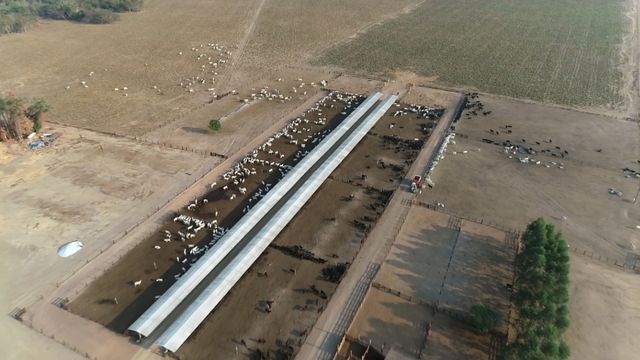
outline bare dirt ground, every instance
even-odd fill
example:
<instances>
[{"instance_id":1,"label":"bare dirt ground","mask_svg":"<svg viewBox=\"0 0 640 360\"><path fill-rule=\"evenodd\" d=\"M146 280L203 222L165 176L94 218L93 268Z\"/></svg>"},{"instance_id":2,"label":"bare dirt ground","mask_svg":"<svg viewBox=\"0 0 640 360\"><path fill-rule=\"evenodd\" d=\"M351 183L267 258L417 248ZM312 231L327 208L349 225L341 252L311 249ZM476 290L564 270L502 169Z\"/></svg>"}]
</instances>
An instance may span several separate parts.
<instances>
[{"instance_id":1,"label":"bare dirt ground","mask_svg":"<svg viewBox=\"0 0 640 360\"><path fill-rule=\"evenodd\" d=\"M633 359L638 349L631 335L639 331L636 324L622 319L638 318L638 308L632 299L637 275L628 274L612 264L615 260L621 266L628 254L636 253L640 236L635 226L640 222L640 204L632 202L639 189L638 179L625 176L622 169L626 167L637 169L640 140L638 123L612 118L483 96L481 100L491 115L464 117L455 127L458 134L432 176L436 188L423 193L419 199L430 203L443 202L447 211L513 228L521 228L540 215L556 224L573 249L581 249L572 255L570 306L572 324L566 335L575 359L602 359L603 344L618 359ZM508 139L514 144L536 149L537 155L506 154L501 143ZM590 262L580 257L584 251L600 261ZM608 193L610 187L623 192L621 197ZM497 140L501 146L485 143L481 139ZM533 160L528 164L519 163L517 157ZM611 324L611 332L596 324Z\"/></svg>"},{"instance_id":2,"label":"bare dirt ground","mask_svg":"<svg viewBox=\"0 0 640 360\"><path fill-rule=\"evenodd\" d=\"M446 319L449 311L462 316L468 313L472 305L481 304L495 308L503 317L501 331L506 331L510 305L509 294L505 288L505 284L511 283L513 278L512 262L515 255L515 247L507 245L505 231L414 205L410 210L386 258L376 276L364 302L347 333L352 338L358 338L363 345L369 342L384 353L394 346L418 357L424 353L437 358L448 356L463 358L467 356L489 356L489 336L476 335L469 327L455 318ZM427 338L428 323L432 324L432 334Z\"/></svg>"},{"instance_id":3,"label":"bare dirt ground","mask_svg":"<svg viewBox=\"0 0 640 360\"><path fill-rule=\"evenodd\" d=\"M435 313L429 307L411 302L375 288L371 288L366 297L357 317L346 334L360 344L368 344L370 339L373 347L389 355L388 351L394 349L405 354L407 359L416 359L423 358L435 360L443 359L482 359L488 356L491 337L479 334L462 322L440 313ZM342 356L348 355L353 342L340 351ZM430 323L431 329L430 335L426 339L426 328Z\"/></svg>"},{"instance_id":4,"label":"bare dirt ground","mask_svg":"<svg viewBox=\"0 0 640 360\"><path fill-rule=\"evenodd\" d=\"M383 286L434 305L464 313L468 312L471 306L477 303L485 303L497 309L506 318L509 306L508 294L503 285L511 282L513 276L512 263L515 256L515 249L507 245L504 231L454 217L418 206L413 206L410 210L402 228L387 257L374 281Z\"/></svg>"},{"instance_id":5,"label":"bare dirt ground","mask_svg":"<svg viewBox=\"0 0 640 360\"><path fill-rule=\"evenodd\" d=\"M2 147L0 172L3 191L0 195L3 204L0 225L5 230L0 237L0 255L3 259L0 286L3 290L0 305L7 314L15 307L25 306L55 288L56 284L121 235L128 228L148 215L158 206L170 199L198 174L206 171L220 162L219 158L195 156L191 153L164 149L82 130L60 126L50 126L44 130L62 135L52 147L34 153L17 144ZM45 347L27 346L26 339L34 340L35 335L5 315L1 320L7 330L0 339L2 345L14 347L18 358L40 358L43 351L57 351L58 346L47 340ZM74 258L60 259L56 253L58 246L73 240L81 240L86 246Z\"/></svg>"},{"instance_id":6,"label":"bare dirt ground","mask_svg":"<svg viewBox=\"0 0 640 360\"><path fill-rule=\"evenodd\" d=\"M566 336L567 340L571 347L572 359L601 359L605 358L626 359L634 359L640 350L640 346L635 339L638 329L637 319L640 312L640 307L637 300L640 295L640 279L637 274L622 273L618 270L604 266L590 259L574 255L571 260L570 287L570 298L571 324Z\"/></svg>"},{"instance_id":7,"label":"bare dirt ground","mask_svg":"<svg viewBox=\"0 0 640 360\"><path fill-rule=\"evenodd\" d=\"M309 1L286 2L257 0L248 2L188 0L178 3L162 0L146 4L140 13L123 14L117 23L102 26L82 25L60 21L44 21L27 33L0 37L0 62L7 65L0 69L0 92L10 92L19 96L44 97L52 106L51 118L62 123L126 135L142 136L148 133L159 142L182 144L184 137L207 145L207 138L193 133L176 138L176 131L183 133L185 127L204 128L211 117L221 117L234 108L226 102L209 104L212 87L218 94L236 89L245 97L261 86L281 86L282 91L298 85L297 78L316 83L329 76L316 70L293 70L288 66L300 64L303 56L344 38L396 11L413 1L379 1L374 4L363 0L348 2L335 1L319 4ZM219 63L215 76L209 65L204 73L200 67L208 63L196 56L204 53L217 59L217 52L207 48L206 44L219 44L232 53L226 63ZM179 84L186 78L206 75L206 85L195 84L193 94ZM260 122L252 126L266 128L269 122ZM59 39L66 39L64 48L57 45ZM33 56L33 48L38 48L38 56ZM216 80L210 83L208 76Z\"/></svg>"},{"instance_id":8,"label":"bare dirt ground","mask_svg":"<svg viewBox=\"0 0 640 360\"><path fill-rule=\"evenodd\" d=\"M371 344L377 349L395 347L399 347L406 351L415 355L420 353L424 343L428 323L433 320L433 312L428 307L402 299L394 295L371 287L359 311L348 331L347 335L357 338L361 338L363 343L368 343L371 339Z\"/></svg>"},{"instance_id":9,"label":"bare dirt ground","mask_svg":"<svg viewBox=\"0 0 640 360\"><path fill-rule=\"evenodd\" d=\"M503 100L490 97L481 97L486 109L493 112L489 115L462 119L457 126L458 136L447 151L446 159L439 164L432 178L436 184L435 190L423 194L422 201L443 201L447 209L512 228L518 228L539 216L555 221L572 246L593 251L609 258L623 257L629 252L636 252L640 239L635 227L639 220L638 203L632 203L638 191L638 179L623 174L624 167L637 168L640 149L640 129L637 123L595 115ZM505 154L501 143L509 139L512 144L530 147L537 151L538 155L516 154ZM609 187L622 191L623 197L608 194ZM532 159L530 164L520 164L518 157ZM483 142L484 138L499 142L500 146ZM506 124L514 127L505 130ZM536 165L533 160L542 162Z\"/></svg>"}]
</instances>

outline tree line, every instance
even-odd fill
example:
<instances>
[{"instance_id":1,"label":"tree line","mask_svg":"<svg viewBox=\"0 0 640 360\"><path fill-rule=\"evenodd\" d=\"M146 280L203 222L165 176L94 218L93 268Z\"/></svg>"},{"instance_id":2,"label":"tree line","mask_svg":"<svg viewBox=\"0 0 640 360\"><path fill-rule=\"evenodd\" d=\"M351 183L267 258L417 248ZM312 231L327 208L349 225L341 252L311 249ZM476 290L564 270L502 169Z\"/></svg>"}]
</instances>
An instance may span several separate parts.
<instances>
[{"instance_id":1,"label":"tree line","mask_svg":"<svg viewBox=\"0 0 640 360\"><path fill-rule=\"evenodd\" d=\"M100 24L114 22L118 17L117 13L136 11L140 10L143 0L0 0L0 34L20 32L26 31L29 25L33 23L39 18L75 21L85 23Z\"/></svg>"},{"instance_id":2,"label":"tree line","mask_svg":"<svg viewBox=\"0 0 640 360\"><path fill-rule=\"evenodd\" d=\"M18 140L22 139L31 132L38 132L42 127L42 115L50 110L50 106L42 99L33 100L29 105L25 99L12 97L0 97L0 141L12 139Z\"/></svg>"},{"instance_id":3,"label":"tree line","mask_svg":"<svg viewBox=\"0 0 640 360\"><path fill-rule=\"evenodd\" d=\"M526 359L537 360L568 359L571 350L561 337L569 325L569 311L568 307L569 293L569 252L568 245L553 225L545 222L541 217L528 225L522 239L522 248L516 259L515 265L516 275L516 291L514 295L514 303L517 309L518 317L516 328L516 339L506 347L502 357L506 360Z\"/></svg>"}]
</instances>

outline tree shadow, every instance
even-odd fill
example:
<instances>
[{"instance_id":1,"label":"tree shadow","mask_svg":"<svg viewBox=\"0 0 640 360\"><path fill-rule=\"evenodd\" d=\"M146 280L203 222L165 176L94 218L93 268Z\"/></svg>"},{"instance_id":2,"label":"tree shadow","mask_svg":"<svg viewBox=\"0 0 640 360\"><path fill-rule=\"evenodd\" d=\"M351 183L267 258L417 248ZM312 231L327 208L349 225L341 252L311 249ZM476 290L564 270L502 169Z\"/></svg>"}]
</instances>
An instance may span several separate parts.
<instances>
[{"instance_id":1,"label":"tree shadow","mask_svg":"<svg viewBox=\"0 0 640 360\"><path fill-rule=\"evenodd\" d=\"M182 127L182 130L188 132L202 134L208 134L209 132L209 130L205 128L186 127Z\"/></svg>"}]
</instances>

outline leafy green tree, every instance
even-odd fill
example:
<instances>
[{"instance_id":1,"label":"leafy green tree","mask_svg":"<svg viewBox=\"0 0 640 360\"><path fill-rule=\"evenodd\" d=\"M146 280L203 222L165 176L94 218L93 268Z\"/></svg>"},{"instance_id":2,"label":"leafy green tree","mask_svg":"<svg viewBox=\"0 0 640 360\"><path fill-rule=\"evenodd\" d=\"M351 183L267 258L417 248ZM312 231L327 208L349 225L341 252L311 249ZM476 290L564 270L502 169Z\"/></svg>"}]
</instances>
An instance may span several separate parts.
<instances>
[{"instance_id":1,"label":"leafy green tree","mask_svg":"<svg viewBox=\"0 0 640 360\"><path fill-rule=\"evenodd\" d=\"M117 13L141 10L143 0L0 0L0 33L8 33L25 31L29 24L33 23L38 17L59 20L66 20L97 24L113 22L118 18Z\"/></svg>"},{"instance_id":2,"label":"leafy green tree","mask_svg":"<svg viewBox=\"0 0 640 360\"><path fill-rule=\"evenodd\" d=\"M522 248L515 261L516 279L514 301L518 311L518 323L516 327L516 340L503 350L502 358L510 360L523 359L547 359L554 360L566 359L570 353L569 347L562 340L562 335L569 325L569 312L568 308L569 294L569 255L568 246L566 242L552 224L548 224L540 217L528 225L526 230L522 237Z\"/></svg>"},{"instance_id":3,"label":"leafy green tree","mask_svg":"<svg viewBox=\"0 0 640 360\"><path fill-rule=\"evenodd\" d=\"M210 120L208 125L211 130L216 131L220 130L221 128L221 123L219 119L215 118Z\"/></svg>"},{"instance_id":4,"label":"leafy green tree","mask_svg":"<svg viewBox=\"0 0 640 360\"><path fill-rule=\"evenodd\" d=\"M569 346L563 341L562 341L559 346L559 358L563 360L569 358L570 354L571 354Z\"/></svg>"},{"instance_id":5,"label":"leafy green tree","mask_svg":"<svg viewBox=\"0 0 640 360\"><path fill-rule=\"evenodd\" d=\"M43 113L50 111L50 106L44 100L40 99L35 101L32 105L29 106L25 112L25 115L33 121L33 131L38 132L42 127L42 121L41 117Z\"/></svg>"},{"instance_id":6,"label":"leafy green tree","mask_svg":"<svg viewBox=\"0 0 640 360\"><path fill-rule=\"evenodd\" d=\"M470 311L471 315L471 320L474 327L482 333L486 333L490 331L495 329L499 324L501 320L500 314L494 309L490 307L478 304L472 306Z\"/></svg>"},{"instance_id":7,"label":"leafy green tree","mask_svg":"<svg viewBox=\"0 0 640 360\"><path fill-rule=\"evenodd\" d=\"M22 111L22 100L18 98L9 97L7 98L0 98L0 128L11 138L18 139L22 138L22 133L18 121Z\"/></svg>"}]
</instances>

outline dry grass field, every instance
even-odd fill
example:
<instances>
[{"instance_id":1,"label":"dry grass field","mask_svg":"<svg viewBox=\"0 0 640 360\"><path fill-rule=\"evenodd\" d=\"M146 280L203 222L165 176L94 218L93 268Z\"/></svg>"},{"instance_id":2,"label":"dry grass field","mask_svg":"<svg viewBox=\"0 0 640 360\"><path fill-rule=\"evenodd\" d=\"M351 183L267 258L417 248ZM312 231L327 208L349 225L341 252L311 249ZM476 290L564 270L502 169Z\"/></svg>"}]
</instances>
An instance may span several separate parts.
<instances>
[{"instance_id":1,"label":"dry grass field","mask_svg":"<svg viewBox=\"0 0 640 360\"><path fill-rule=\"evenodd\" d=\"M480 2L468 0L462 1L426 0L417 10L369 30L352 41L330 49L313 62L320 64L337 65L352 71L379 74L402 69L435 79L437 83L462 87L473 87L486 92L575 106L621 108L625 94L621 94L622 76L619 67L622 60L619 53L623 35L629 27L624 14L628 4L622 0L553 1L547 0L521 1L492 0Z\"/></svg>"},{"instance_id":2,"label":"dry grass field","mask_svg":"<svg viewBox=\"0 0 640 360\"><path fill-rule=\"evenodd\" d=\"M635 300L638 275L627 273L610 263L615 259L620 265L628 253L638 253L640 238L636 225L640 224L640 204L632 201L640 186L637 179L624 177L623 167L636 168L640 146L638 123L606 117L489 97L481 97L486 109L493 112L489 115L462 119L456 126L458 134L432 176L436 186L419 197L422 202L444 202L447 211L519 229L540 215L556 224L572 248L594 253L596 261L572 252L571 268L570 309L571 325L566 336L575 359L599 359L604 358L633 359L640 350L633 336L640 328L631 319L637 319L640 313ZM568 151L564 158L550 156L546 153L531 157L541 161L540 165L520 163L515 155L511 160L501 146L484 143L483 138L501 141L509 140L540 150L551 148L557 154L556 146ZM622 191L623 197L608 194L609 186ZM507 124L512 126L510 135L505 128Z\"/></svg>"},{"instance_id":3,"label":"dry grass field","mask_svg":"<svg viewBox=\"0 0 640 360\"><path fill-rule=\"evenodd\" d=\"M51 118L63 123L130 135L140 135L166 121L184 114L207 99L206 89L190 94L179 86L180 79L200 75L200 64L191 48L208 43L217 43L231 47L237 44L251 13L246 9L258 1L242 2L224 1L188 0L176 5L174 1L161 0L147 2L140 13L125 14L115 23L101 26L83 25L62 21L47 21L26 33L0 37L0 63L4 64L0 70L0 90L12 92L20 96L44 97L52 106ZM115 92L114 88L127 87L128 96L124 97L124 91ZM88 88L82 86L80 81L86 81ZM222 66L221 75L226 70Z\"/></svg>"},{"instance_id":4,"label":"dry grass field","mask_svg":"<svg viewBox=\"0 0 640 360\"><path fill-rule=\"evenodd\" d=\"M246 53L246 61L250 64L277 66L297 64L303 59L317 51L351 36L362 28L386 19L408 6L418 3L420 0L373 1L362 0L348 1L332 0L319 2L311 0L288 1L284 0L275 0L267 2L257 23L255 33L248 45Z\"/></svg>"},{"instance_id":5,"label":"dry grass field","mask_svg":"<svg viewBox=\"0 0 640 360\"><path fill-rule=\"evenodd\" d=\"M147 2L140 13L122 14L120 21L107 25L84 25L61 21L44 21L25 33L0 37L0 92L30 97L43 97L52 105L51 118L61 123L120 134L141 136L167 125L171 131L162 134L161 142L172 142L176 132L184 133L183 127L204 127L211 117L224 115L236 108L227 104L207 104L211 94L206 90L212 86L219 93L236 89L246 95L252 92L250 88L276 84L276 78L285 78L289 90L298 77L317 82L326 76L313 71L292 70L288 66L300 64L305 54L322 49L397 11L413 1L378 1L373 5L366 1L319 3L308 1L283 2L254 0L241 2L225 0L189 0L178 2L161 0ZM183 79L202 75L198 54L216 55L210 48L196 52L190 49L210 43L223 45L232 53L230 61L217 67L214 83L194 87L195 93L190 93L179 85ZM195 136L202 144L208 140L202 136Z\"/></svg>"}]
</instances>

